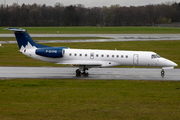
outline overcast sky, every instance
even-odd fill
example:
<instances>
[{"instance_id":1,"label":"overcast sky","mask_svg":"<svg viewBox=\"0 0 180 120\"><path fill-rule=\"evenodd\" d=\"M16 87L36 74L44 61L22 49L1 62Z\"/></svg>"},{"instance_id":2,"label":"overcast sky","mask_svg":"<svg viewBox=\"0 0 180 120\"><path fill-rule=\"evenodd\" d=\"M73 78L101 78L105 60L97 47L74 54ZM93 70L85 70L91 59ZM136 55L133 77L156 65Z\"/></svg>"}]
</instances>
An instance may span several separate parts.
<instances>
[{"instance_id":1,"label":"overcast sky","mask_svg":"<svg viewBox=\"0 0 180 120\"><path fill-rule=\"evenodd\" d=\"M40 5L44 4L54 6L57 2L61 3L65 6L77 4L82 4L86 6L84 7L97 7L108 6L108 7L112 5L119 4L121 6L136 6L152 4L157 4L164 3L168 1L173 2L178 2L179 4L180 0L1 0L1 4L4 4L4 1L6 1L6 4L11 5L15 2L17 3L17 1L19 5L22 5L22 3L29 4L37 3L38 4L42 4Z\"/></svg>"}]
</instances>

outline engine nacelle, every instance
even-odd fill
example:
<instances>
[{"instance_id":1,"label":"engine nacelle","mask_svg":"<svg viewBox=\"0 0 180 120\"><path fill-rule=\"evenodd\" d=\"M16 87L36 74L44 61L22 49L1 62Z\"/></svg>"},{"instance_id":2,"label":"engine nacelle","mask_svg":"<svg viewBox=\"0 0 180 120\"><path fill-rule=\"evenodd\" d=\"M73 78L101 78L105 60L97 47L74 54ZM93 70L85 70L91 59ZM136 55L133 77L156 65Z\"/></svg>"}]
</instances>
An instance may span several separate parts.
<instances>
[{"instance_id":1,"label":"engine nacelle","mask_svg":"<svg viewBox=\"0 0 180 120\"><path fill-rule=\"evenodd\" d=\"M63 57L64 53L64 50L62 49L68 49L65 47L49 47L45 48L40 48L36 49L35 53L38 55L46 57L56 58L60 58Z\"/></svg>"}]
</instances>

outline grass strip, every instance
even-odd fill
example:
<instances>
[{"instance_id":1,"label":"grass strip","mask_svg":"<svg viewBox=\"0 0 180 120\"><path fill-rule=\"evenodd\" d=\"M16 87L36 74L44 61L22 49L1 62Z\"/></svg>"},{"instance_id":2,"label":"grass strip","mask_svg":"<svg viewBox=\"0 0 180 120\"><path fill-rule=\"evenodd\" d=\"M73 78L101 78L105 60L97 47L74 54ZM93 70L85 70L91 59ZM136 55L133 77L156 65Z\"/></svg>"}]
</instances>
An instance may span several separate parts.
<instances>
[{"instance_id":1,"label":"grass strip","mask_svg":"<svg viewBox=\"0 0 180 120\"><path fill-rule=\"evenodd\" d=\"M23 27L21 28L25 29L31 34L178 34L180 33L180 29L179 28L171 27L132 27L134 26L126 27L94 27L89 27L85 26L87 27ZM10 33L10 31L4 30L5 28L9 28L7 27L0 27L0 33L3 34ZM20 28L22 27L14 27L16 28Z\"/></svg>"},{"instance_id":2,"label":"grass strip","mask_svg":"<svg viewBox=\"0 0 180 120\"><path fill-rule=\"evenodd\" d=\"M180 119L180 95L180 82L160 81L140 81L106 80L62 80L40 79L16 79L12 80L1 80L0 83L0 119L3 120L11 119L12 120L23 119L30 120L35 119L37 120L44 119L102 119L159 119Z\"/></svg>"}]
</instances>

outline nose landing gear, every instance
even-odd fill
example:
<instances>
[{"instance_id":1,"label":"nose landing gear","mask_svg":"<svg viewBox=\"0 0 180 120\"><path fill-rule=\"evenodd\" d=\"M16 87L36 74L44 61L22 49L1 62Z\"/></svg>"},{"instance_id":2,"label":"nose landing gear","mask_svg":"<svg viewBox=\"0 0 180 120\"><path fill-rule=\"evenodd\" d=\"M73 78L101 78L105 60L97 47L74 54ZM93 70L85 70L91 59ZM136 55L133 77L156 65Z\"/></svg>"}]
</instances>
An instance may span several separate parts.
<instances>
[{"instance_id":1,"label":"nose landing gear","mask_svg":"<svg viewBox=\"0 0 180 120\"><path fill-rule=\"evenodd\" d=\"M162 78L163 77L165 76L165 72L164 69L162 69L161 74Z\"/></svg>"}]
</instances>

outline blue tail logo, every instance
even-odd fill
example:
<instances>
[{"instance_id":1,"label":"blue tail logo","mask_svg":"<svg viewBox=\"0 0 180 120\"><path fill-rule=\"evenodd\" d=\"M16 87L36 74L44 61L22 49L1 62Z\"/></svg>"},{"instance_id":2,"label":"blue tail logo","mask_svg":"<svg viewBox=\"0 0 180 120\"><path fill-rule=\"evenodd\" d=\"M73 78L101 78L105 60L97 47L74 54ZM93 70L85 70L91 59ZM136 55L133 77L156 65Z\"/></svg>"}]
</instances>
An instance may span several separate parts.
<instances>
[{"instance_id":1,"label":"blue tail logo","mask_svg":"<svg viewBox=\"0 0 180 120\"><path fill-rule=\"evenodd\" d=\"M40 48L48 47L50 46L39 45L41 44L36 44L29 35L25 29L11 28L6 29L9 30L13 31L16 37L17 43L18 41L19 49L21 50L25 48L27 49L28 48L33 48L31 47Z\"/></svg>"}]
</instances>

